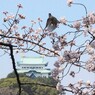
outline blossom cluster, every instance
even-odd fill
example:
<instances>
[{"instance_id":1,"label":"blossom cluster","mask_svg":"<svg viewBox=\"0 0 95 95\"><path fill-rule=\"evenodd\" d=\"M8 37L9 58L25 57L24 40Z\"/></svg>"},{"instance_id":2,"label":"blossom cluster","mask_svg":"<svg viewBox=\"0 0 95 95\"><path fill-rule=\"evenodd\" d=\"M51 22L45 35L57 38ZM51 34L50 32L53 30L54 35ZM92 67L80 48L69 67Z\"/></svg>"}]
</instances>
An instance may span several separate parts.
<instances>
[{"instance_id":1,"label":"blossom cluster","mask_svg":"<svg viewBox=\"0 0 95 95\"><path fill-rule=\"evenodd\" d=\"M81 52L71 51L64 51L64 55L63 56L67 63L68 62L73 63L78 61L79 58L81 54Z\"/></svg>"},{"instance_id":2,"label":"blossom cluster","mask_svg":"<svg viewBox=\"0 0 95 95\"><path fill-rule=\"evenodd\" d=\"M68 86L68 90L69 89L76 95L94 95L95 93L95 89L94 88L95 86L95 82L91 83L89 80L86 82L85 82L82 80L78 81L78 82L74 84L70 83Z\"/></svg>"}]
</instances>

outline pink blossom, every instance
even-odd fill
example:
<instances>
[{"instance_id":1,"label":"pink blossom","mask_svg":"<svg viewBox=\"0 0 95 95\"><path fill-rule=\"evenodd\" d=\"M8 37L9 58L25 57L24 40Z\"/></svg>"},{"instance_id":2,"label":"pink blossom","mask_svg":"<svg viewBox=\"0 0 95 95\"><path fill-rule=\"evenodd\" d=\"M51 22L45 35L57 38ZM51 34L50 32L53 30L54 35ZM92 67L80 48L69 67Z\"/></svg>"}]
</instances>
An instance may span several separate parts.
<instances>
[{"instance_id":1,"label":"pink blossom","mask_svg":"<svg viewBox=\"0 0 95 95\"><path fill-rule=\"evenodd\" d=\"M24 26L20 29L26 29L27 27L28 26Z\"/></svg>"},{"instance_id":2,"label":"pink blossom","mask_svg":"<svg viewBox=\"0 0 95 95\"><path fill-rule=\"evenodd\" d=\"M90 25L89 19L90 18L87 17L83 18L83 22L82 22L84 27L88 27L86 26Z\"/></svg>"},{"instance_id":3,"label":"pink blossom","mask_svg":"<svg viewBox=\"0 0 95 95\"><path fill-rule=\"evenodd\" d=\"M77 61L77 60L80 56L81 52L73 51L64 51L64 53L63 57L64 57L66 61L71 63Z\"/></svg>"},{"instance_id":4,"label":"pink blossom","mask_svg":"<svg viewBox=\"0 0 95 95\"><path fill-rule=\"evenodd\" d=\"M79 80L81 81L78 81L79 87L81 87L83 83L83 80Z\"/></svg>"},{"instance_id":5,"label":"pink blossom","mask_svg":"<svg viewBox=\"0 0 95 95\"><path fill-rule=\"evenodd\" d=\"M72 77L75 77L75 72L73 71L71 71L70 74Z\"/></svg>"},{"instance_id":6,"label":"pink blossom","mask_svg":"<svg viewBox=\"0 0 95 95\"><path fill-rule=\"evenodd\" d=\"M7 19L13 19L14 17L14 15L11 15L7 16Z\"/></svg>"},{"instance_id":7,"label":"pink blossom","mask_svg":"<svg viewBox=\"0 0 95 95\"><path fill-rule=\"evenodd\" d=\"M54 64L55 67L60 67L60 62L58 61L57 60Z\"/></svg>"},{"instance_id":8,"label":"pink blossom","mask_svg":"<svg viewBox=\"0 0 95 95\"><path fill-rule=\"evenodd\" d=\"M65 68L61 66L58 68L58 72L61 73L64 69Z\"/></svg>"},{"instance_id":9,"label":"pink blossom","mask_svg":"<svg viewBox=\"0 0 95 95\"><path fill-rule=\"evenodd\" d=\"M63 64L65 61L63 56L59 56L58 59L58 61L61 63L59 64Z\"/></svg>"},{"instance_id":10,"label":"pink blossom","mask_svg":"<svg viewBox=\"0 0 95 95\"><path fill-rule=\"evenodd\" d=\"M18 28L17 24L16 26L15 24L13 27L14 30L17 30Z\"/></svg>"},{"instance_id":11,"label":"pink blossom","mask_svg":"<svg viewBox=\"0 0 95 95\"><path fill-rule=\"evenodd\" d=\"M33 25L37 23L33 20L31 20L31 21Z\"/></svg>"},{"instance_id":12,"label":"pink blossom","mask_svg":"<svg viewBox=\"0 0 95 95\"><path fill-rule=\"evenodd\" d=\"M42 20L39 16L38 21L41 22L42 22Z\"/></svg>"},{"instance_id":13,"label":"pink blossom","mask_svg":"<svg viewBox=\"0 0 95 95\"><path fill-rule=\"evenodd\" d=\"M5 22L9 20L14 18L14 15L10 15L3 19L4 21Z\"/></svg>"},{"instance_id":14,"label":"pink blossom","mask_svg":"<svg viewBox=\"0 0 95 95\"><path fill-rule=\"evenodd\" d=\"M85 37L86 37L89 30L89 28L85 27L83 32L84 36Z\"/></svg>"},{"instance_id":15,"label":"pink blossom","mask_svg":"<svg viewBox=\"0 0 95 95\"><path fill-rule=\"evenodd\" d=\"M81 23L79 21L75 21L73 24L73 27L77 29L78 31L80 28Z\"/></svg>"},{"instance_id":16,"label":"pink blossom","mask_svg":"<svg viewBox=\"0 0 95 95\"><path fill-rule=\"evenodd\" d=\"M88 80L86 83L86 86L90 86L91 84L92 83Z\"/></svg>"},{"instance_id":17,"label":"pink blossom","mask_svg":"<svg viewBox=\"0 0 95 95\"><path fill-rule=\"evenodd\" d=\"M73 2L73 0L67 0L68 7L69 5L70 7Z\"/></svg>"},{"instance_id":18,"label":"pink blossom","mask_svg":"<svg viewBox=\"0 0 95 95\"><path fill-rule=\"evenodd\" d=\"M36 29L36 34L39 34L42 30L43 29L40 28Z\"/></svg>"},{"instance_id":19,"label":"pink blossom","mask_svg":"<svg viewBox=\"0 0 95 95\"><path fill-rule=\"evenodd\" d=\"M63 24L66 24L67 20L63 17L61 18L60 19L59 21Z\"/></svg>"},{"instance_id":20,"label":"pink blossom","mask_svg":"<svg viewBox=\"0 0 95 95\"><path fill-rule=\"evenodd\" d=\"M93 26L92 28L91 26L90 31L93 35L94 37L95 35L95 28Z\"/></svg>"},{"instance_id":21,"label":"pink blossom","mask_svg":"<svg viewBox=\"0 0 95 95\"><path fill-rule=\"evenodd\" d=\"M93 90L91 94L91 95L95 95L95 90Z\"/></svg>"},{"instance_id":22,"label":"pink blossom","mask_svg":"<svg viewBox=\"0 0 95 95\"><path fill-rule=\"evenodd\" d=\"M69 46L74 46L75 45L75 41L71 41L69 44L71 45Z\"/></svg>"},{"instance_id":23,"label":"pink blossom","mask_svg":"<svg viewBox=\"0 0 95 95\"><path fill-rule=\"evenodd\" d=\"M91 47L95 49L95 39L90 45Z\"/></svg>"},{"instance_id":24,"label":"pink blossom","mask_svg":"<svg viewBox=\"0 0 95 95\"><path fill-rule=\"evenodd\" d=\"M52 78L57 81L59 81L59 76L53 76Z\"/></svg>"},{"instance_id":25,"label":"pink blossom","mask_svg":"<svg viewBox=\"0 0 95 95\"><path fill-rule=\"evenodd\" d=\"M93 24L95 23L95 14L92 12L88 15L90 23Z\"/></svg>"},{"instance_id":26,"label":"pink blossom","mask_svg":"<svg viewBox=\"0 0 95 95\"><path fill-rule=\"evenodd\" d=\"M18 4L17 6L18 8L22 8L24 7L20 4Z\"/></svg>"},{"instance_id":27,"label":"pink blossom","mask_svg":"<svg viewBox=\"0 0 95 95\"><path fill-rule=\"evenodd\" d=\"M84 92L83 90L83 95L88 95L88 91L86 89Z\"/></svg>"},{"instance_id":28,"label":"pink blossom","mask_svg":"<svg viewBox=\"0 0 95 95\"><path fill-rule=\"evenodd\" d=\"M52 73L52 77L57 77L59 73L58 69L56 68L54 69L53 69Z\"/></svg>"},{"instance_id":29,"label":"pink blossom","mask_svg":"<svg viewBox=\"0 0 95 95\"><path fill-rule=\"evenodd\" d=\"M60 50L60 48L58 44L59 43L55 43L54 45L53 43L53 49L56 50Z\"/></svg>"},{"instance_id":30,"label":"pink blossom","mask_svg":"<svg viewBox=\"0 0 95 95\"><path fill-rule=\"evenodd\" d=\"M25 19L25 16L21 15L23 14L18 14L19 18L21 19Z\"/></svg>"},{"instance_id":31,"label":"pink blossom","mask_svg":"<svg viewBox=\"0 0 95 95\"><path fill-rule=\"evenodd\" d=\"M87 45L86 48L87 53L92 54L94 54L94 49L89 45Z\"/></svg>"},{"instance_id":32,"label":"pink blossom","mask_svg":"<svg viewBox=\"0 0 95 95\"><path fill-rule=\"evenodd\" d=\"M62 91L63 87L64 86L60 84L62 83L58 82L56 86L56 88L58 91Z\"/></svg>"},{"instance_id":33,"label":"pink blossom","mask_svg":"<svg viewBox=\"0 0 95 95\"><path fill-rule=\"evenodd\" d=\"M6 11L4 11L3 14L7 15L9 13Z\"/></svg>"},{"instance_id":34,"label":"pink blossom","mask_svg":"<svg viewBox=\"0 0 95 95\"><path fill-rule=\"evenodd\" d=\"M93 60L88 60L85 66L86 66L86 69L90 72L91 71L95 71L95 62L94 64Z\"/></svg>"}]
</instances>

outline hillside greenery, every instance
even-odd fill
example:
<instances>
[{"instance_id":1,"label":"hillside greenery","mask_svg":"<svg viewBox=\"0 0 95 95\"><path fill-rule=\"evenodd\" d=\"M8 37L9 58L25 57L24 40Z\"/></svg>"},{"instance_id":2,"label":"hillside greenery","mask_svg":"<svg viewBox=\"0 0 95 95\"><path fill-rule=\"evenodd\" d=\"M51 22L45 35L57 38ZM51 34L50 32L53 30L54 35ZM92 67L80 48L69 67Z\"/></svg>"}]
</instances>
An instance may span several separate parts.
<instances>
[{"instance_id":1,"label":"hillside greenery","mask_svg":"<svg viewBox=\"0 0 95 95\"><path fill-rule=\"evenodd\" d=\"M33 79L28 77L24 74L20 74L20 80L22 84L23 82L22 89L22 95L58 95L58 91L55 89L56 85L57 82L55 81L51 78L45 78L47 77L41 78L42 77L35 78ZM18 92L18 86L16 81L16 77L15 77L14 73L10 73L7 77L7 78L0 79L0 95L19 95L17 94Z\"/></svg>"}]
</instances>

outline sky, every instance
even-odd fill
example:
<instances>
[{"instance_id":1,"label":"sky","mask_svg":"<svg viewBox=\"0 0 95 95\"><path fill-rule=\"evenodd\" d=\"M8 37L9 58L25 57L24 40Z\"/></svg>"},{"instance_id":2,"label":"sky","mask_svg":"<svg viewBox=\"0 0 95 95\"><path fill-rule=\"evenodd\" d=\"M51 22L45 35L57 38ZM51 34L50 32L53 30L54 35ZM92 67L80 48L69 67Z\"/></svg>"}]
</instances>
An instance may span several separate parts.
<instances>
[{"instance_id":1,"label":"sky","mask_svg":"<svg viewBox=\"0 0 95 95\"><path fill-rule=\"evenodd\" d=\"M78 6L74 5L72 7L68 7L66 1L67 0L0 0L0 29L2 29L3 25L3 21L4 15L2 13L3 11L7 11L11 13L11 14L15 14L17 9L17 4L22 4L23 8L23 9L20 10L20 14L21 13L26 16L26 19L21 22L19 26L20 27L24 25L30 26L31 22L29 21L34 20L36 21L38 17L42 18L43 19L42 26L43 28L45 25L46 21L48 17L48 13L53 13L51 14L55 16L59 19L60 17L64 17L70 21L74 20L79 19L84 16L85 16L85 11L83 7L82 6ZM12 66L11 60L9 55L7 54L2 56L3 53L1 49L0 56L0 78L5 78L9 73L13 71ZM87 8L89 12L95 11L95 0L74 0L74 2L79 2L84 4ZM86 80L93 80L95 79L95 75L90 76L93 73L89 73L89 76L88 73L85 70L83 74L81 71L81 73L78 77L77 75L77 79L81 79L84 78ZM55 59L51 58L46 58L47 62L49 59L49 67L51 68L53 67L53 63ZM70 81L77 81L71 78L72 77L68 77L64 79L64 81L67 80L66 83L68 83ZM63 30L65 31L66 30L64 26L60 26L59 32L62 34ZM19 54L14 56L16 57L15 58L16 62L20 60L20 56L22 55ZM31 51L29 54L32 56L32 55ZM67 79L70 78L70 80ZM39 27L38 25L37 27ZM86 72L87 74L85 74ZM63 83L64 85L64 82Z\"/></svg>"}]
</instances>

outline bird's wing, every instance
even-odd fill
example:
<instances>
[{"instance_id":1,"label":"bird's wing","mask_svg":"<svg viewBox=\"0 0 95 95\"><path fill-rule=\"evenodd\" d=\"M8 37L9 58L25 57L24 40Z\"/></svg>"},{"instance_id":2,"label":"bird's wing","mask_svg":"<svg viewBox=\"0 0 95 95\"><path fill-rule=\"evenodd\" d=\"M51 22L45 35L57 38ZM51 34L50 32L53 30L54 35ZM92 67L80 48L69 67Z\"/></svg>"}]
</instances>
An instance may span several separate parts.
<instances>
[{"instance_id":1,"label":"bird's wing","mask_svg":"<svg viewBox=\"0 0 95 95\"><path fill-rule=\"evenodd\" d=\"M52 24L56 26L57 26L58 23L61 23L56 19L58 18L52 17Z\"/></svg>"},{"instance_id":2,"label":"bird's wing","mask_svg":"<svg viewBox=\"0 0 95 95\"><path fill-rule=\"evenodd\" d=\"M56 17L52 16L48 18L46 24L45 28L44 29L48 28L47 29L47 30L52 31L57 28L58 23L60 23L57 19Z\"/></svg>"},{"instance_id":3,"label":"bird's wing","mask_svg":"<svg viewBox=\"0 0 95 95\"><path fill-rule=\"evenodd\" d=\"M51 18L48 18L46 23L46 27L45 28L49 26L49 24L50 26L52 22Z\"/></svg>"}]
</instances>

